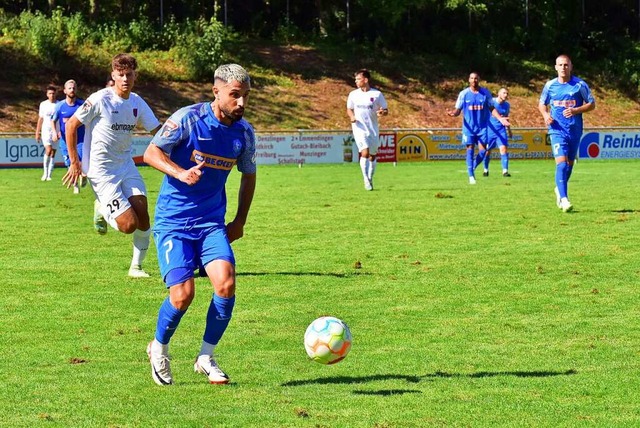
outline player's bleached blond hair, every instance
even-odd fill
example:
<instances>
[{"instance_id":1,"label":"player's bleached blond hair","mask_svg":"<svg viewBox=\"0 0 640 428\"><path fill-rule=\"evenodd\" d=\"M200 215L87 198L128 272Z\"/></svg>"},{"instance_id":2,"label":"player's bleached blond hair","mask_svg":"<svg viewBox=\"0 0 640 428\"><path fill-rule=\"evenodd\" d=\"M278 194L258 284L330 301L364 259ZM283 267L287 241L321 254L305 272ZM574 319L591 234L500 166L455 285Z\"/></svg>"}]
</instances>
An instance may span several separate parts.
<instances>
[{"instance_id":1,"label":"player's bleached blond hair","mask_svg":"<svg viewBox=\"0 0 640 428\"><path fill-rule=\"evenodd\" d=\"M218 67L215 71L214 75L214 79L229 83L233 81L236 81L240 83L246 83L250 85L251 81L248 72L244 68L237 64L223 64Z\"/></svg>"},{"instance_id":2,"label":"player's bleached blond hair","mask_svg":"<svg viewBox=\"0 0 640 428\"><path fill-rule=\"evenodd\" d=\"M64 88L68 87L66 86L72 84L77 86L77 84L75 80L71 79L67 80L64 84Z\"/></svg>"}]
</instances>

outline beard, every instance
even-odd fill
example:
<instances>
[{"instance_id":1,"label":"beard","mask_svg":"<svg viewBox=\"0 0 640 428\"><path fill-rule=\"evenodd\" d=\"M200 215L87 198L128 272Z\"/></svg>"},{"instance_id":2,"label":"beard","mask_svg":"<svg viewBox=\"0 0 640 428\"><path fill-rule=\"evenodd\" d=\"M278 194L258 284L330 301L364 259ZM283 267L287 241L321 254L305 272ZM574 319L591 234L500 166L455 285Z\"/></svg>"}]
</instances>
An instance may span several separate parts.
<instances>
[{"instance_id":1,"label":"beard","mask_svg":"<svg viewBox=\"0 0 640 428\"><path fill-rule=\"evenodd\" d=\"M225 117L229 118L232 122L236 122L242 119L244 111L245 110L241 110L238 114L238 112L234 112L231 110L227 108L223 108L222 106L218 106L220 107L220 111L224 114Z\"/></svg>"}]
</instances>

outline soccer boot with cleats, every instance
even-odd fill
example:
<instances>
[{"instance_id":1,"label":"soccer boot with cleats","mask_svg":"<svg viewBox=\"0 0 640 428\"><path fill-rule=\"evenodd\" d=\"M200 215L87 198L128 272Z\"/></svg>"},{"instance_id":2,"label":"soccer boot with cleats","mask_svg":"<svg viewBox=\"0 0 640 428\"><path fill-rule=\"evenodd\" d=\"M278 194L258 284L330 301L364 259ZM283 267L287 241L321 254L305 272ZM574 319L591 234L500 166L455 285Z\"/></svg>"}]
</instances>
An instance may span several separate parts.
<instances>
[{"instance_id":1,"label":"soccer boot with cleats","mask_svg":"<svg viewBox=\"0 0 640 428\"><path fill-rule=\"evenodd\" d=\"M132 278L148 278L151 276L145 272L140 265L132 265L129 270L128 272L128 276Z\"/></svg>"},{"instance_id":2,"label":"soccer boot with cleats","mask_svg":"<svg viewBox=\"0 0 640 428\"><path fill-rule=\"evenodd\" d=\"M164 386L173 384L173 380L170 365L170 357L167 355L152 352L152 340L147 347L147 355L148 355L151 367L151 371L152 377L155 383L161 386Z\"/></svg>"},{"instance_id":3,"label":"soccer boot with cleats","mask_svg":"<svg viewBox=\"0 0 640 428\"><path fill-rule=\"evenodd\" d=\"M215 360L212 356L206 355L199 355L196 360L194 364L194 372L203 374L207 376L210 383L213 384L225 384L229 383L229 378L218 366Z\"/></svg>"},{"instance_id":4,"label":"soccer boot with cleats","mask_svg":"<svg viewBox=\"0 0 640 428\"><path fill-rule=\"evenodd\" d=\"M103 235L107 233L108 229L107 222L103 216L100 211L100 204L98 200L94 200L94 213L93 220L95 229L98 234Z\"/></svg>"}]
</instances>

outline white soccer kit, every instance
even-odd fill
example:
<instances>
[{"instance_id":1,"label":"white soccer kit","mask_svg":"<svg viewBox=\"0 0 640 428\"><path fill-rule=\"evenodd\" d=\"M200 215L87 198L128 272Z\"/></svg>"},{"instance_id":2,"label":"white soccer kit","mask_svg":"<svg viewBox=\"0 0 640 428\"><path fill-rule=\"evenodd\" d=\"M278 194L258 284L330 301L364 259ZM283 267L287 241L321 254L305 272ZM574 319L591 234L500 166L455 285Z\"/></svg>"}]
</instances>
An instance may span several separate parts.
<instances>
[{"instance_id":1,"label":"white soccer kit","mask_svg":"<svg viewBox=\"0 0 640 428\"><path fill-rule=\"evenodd\" d=\"M352 124L352 131L359 152L368 148L371 155L376 155L379 143L378 140L379 130L377 112L380 109L388 109L387 103L382 93L378 90L371 87L368 91L364 91L358 88L349 93L347 101L347 108L354 111L356 122Z\"/></svg>"},{"instance_id":2,"label":"white soccer kit","mask_svg":"<svg viewBox=\"0 0 640 428\"><path fill-rule=\"evenodd\" d=\"M52 121L51 118L54 113L56 104L55 102L50 102L48 99L41 102L39 106L39 117L42 118L41 133L41 138L43 145L48 146L52 146L54 150L58 150L58 141L54 142L52 141L53 137Z\"/></svg>"},{"instance_id":3,"label":"white soccer kit","mask_svg":"<svg viewBox=\"0 0 640 428\"><path fill-rule=\"evenodd\" d=\"M87 127L84 144L82 166L102 206L104 212L115 219L130 207L128 198L135 195L146 195L146 187L133 161L131 152L133 131L138 124L148 131L155 129L160 123L146 102L135 93L131 93L128 99L120 98L112 88L104 88L92 94L76 112L75 116Z\"/></svg>"}]
</instances>

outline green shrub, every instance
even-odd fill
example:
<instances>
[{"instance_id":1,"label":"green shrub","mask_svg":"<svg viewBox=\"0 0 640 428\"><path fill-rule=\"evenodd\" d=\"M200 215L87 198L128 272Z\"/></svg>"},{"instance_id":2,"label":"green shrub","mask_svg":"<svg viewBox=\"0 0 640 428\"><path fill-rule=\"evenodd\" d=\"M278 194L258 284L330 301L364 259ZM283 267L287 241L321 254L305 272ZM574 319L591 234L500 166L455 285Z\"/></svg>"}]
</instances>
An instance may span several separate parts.
<instances>
[{"instance_id":1,"label":"green shrub","mask_svg":"<svg viewBox=\"0 0 640 428\"><path fill-rule=\"evenodd\" d=\"M176 46L180 59L184 62L190 77L197 79L212 78L215 70L222 61L224 54L224 47L227 37L224 26L214 18L208 21L201 18L192 24L190 30L186 31L179 39Z\"/></svg>"},{"instance_id":2,"label":"green shrub","mask_svg":"<svg viewBox=\"0 0 640 428\"><path fill-rule=\"evenodd\" d=\"M38 58L45 64L51 66L56 64L64 57L65 51L65 37L66 33L62 16L62 12L58 9L53 12L50 18L38 11L34 13L28 12L22 12L19 19L21 30L25 37L16 40L20 46Z\"/></svg>"}]
</instances>

